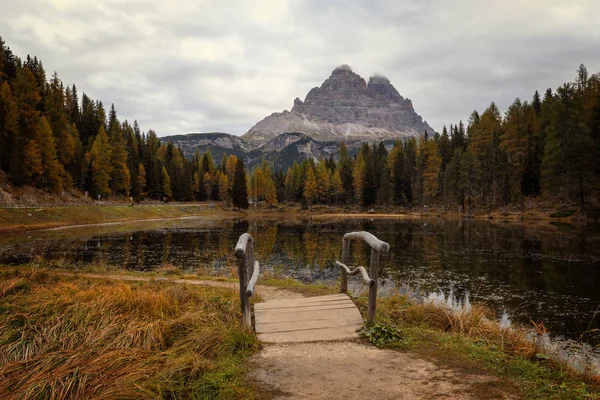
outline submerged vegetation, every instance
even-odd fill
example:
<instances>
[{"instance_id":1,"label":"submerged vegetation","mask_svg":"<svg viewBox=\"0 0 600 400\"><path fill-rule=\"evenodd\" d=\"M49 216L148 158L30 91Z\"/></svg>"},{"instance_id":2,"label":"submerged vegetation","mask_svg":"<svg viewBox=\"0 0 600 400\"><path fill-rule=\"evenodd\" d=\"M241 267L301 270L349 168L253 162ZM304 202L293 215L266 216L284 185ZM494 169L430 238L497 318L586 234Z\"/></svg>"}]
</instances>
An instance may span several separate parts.
<instances>
[{"instance_id":1,"label":"submerged vegetation","mask_svg":"<svg viewBox=\"0 0 600 400\"><path fill-rule=\"evenodd\" d=\"M258 342L254 334L243 327L238 315L239 298L231 289L172 284L168 282L119 282L73 276L57 275L41 269L20 268L0 270L0 398L9 397L27 399L52 398L77 398L88 399L111 398L253 398L253 391L244 380L246 358L257 350Z\"/></svg>"}]
</instances>

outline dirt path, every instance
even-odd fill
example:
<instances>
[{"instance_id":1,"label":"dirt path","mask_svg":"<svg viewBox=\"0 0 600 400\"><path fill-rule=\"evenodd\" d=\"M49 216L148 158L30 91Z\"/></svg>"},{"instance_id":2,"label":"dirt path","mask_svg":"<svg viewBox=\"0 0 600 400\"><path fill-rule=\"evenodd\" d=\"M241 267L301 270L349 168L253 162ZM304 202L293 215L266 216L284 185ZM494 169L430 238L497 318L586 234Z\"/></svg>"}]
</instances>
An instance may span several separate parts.
<instances>
[{"instance_id":1,"label":"dirt path","mask_svg":"<svg viewBox=\"0 0 600 400\"><path fill-rule=\"evenodd\" d=\"M262 351L252 358L249 376L264 393L266 398L283 399L324 399L355 400L374 399L382 400L411 399L450 399L455 400L488 399L517 399L518 397L505 392L502 382L492 376L466 374L462 371L449 369L411 353L380 349L357 341L327 342L263 345ZM167 281L175 283L220 287L237 288L237 283L220 281L82 273L75 275L93 278L133 281ZM298 293L274 287L258 285L257 292L264 301L305 297Z\"/></svg>"},{"instance_id":2,"label":"dirt path","mask_svg":"<svg viewBox=\"0 0 600 400\"><path fill-rule=\"evenodd\" d=\"M441 368L432 362L407 353L378 349L372 346L354 342L318 342L316 343L282 344L266 346L258 355L254 357L251 378L266 386L276 399L329 399L352 400L376 399L380 400L395 399L509 399L516 398L502 394L502 388L495 378L478 375L468 375L448 369Z\"/></svg>"},{"instance_id":3,"label":"dirt path","mask_svg":"<svg viewBox=\"0 0 600 400\"><path fill-rule=\"evenodd\" d=\"M519 397L504 393L503 383L495 377L480 375L467 375L463 372L441 367L432 362L410 353L379 349L373 346L355 341L299 343L264 345L262 351L253 357L250 378L267 392L266 397L278 399L324 399L356 400L373 399L383 400L412 399L451 399L455 400L478 399L515 399ZM300 295L286 290L261 287L257 291L263 298L271 300L286 299L292 293L296 298Z\"/></svg>"}]
</instances>

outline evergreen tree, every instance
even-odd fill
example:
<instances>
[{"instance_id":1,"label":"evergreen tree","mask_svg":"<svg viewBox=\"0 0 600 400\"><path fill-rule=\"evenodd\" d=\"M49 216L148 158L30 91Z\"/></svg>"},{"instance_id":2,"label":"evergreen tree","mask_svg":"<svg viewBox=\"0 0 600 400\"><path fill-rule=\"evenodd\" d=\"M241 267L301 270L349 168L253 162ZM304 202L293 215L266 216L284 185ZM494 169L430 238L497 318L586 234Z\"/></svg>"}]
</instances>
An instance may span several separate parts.
<instances>
[{"instance_id":1,"label":"evergreen tree","mask_svg":"<svg viewBox=\"0 0 600 400\"><path fill-rule=\"evenodd\" d=\"M362 149L358 154L354 162L352 174L352 183L353 191L358 202L361 203L363 202L363 195L365 183L366 163L365 156Z\"/></svg>"},{"instance_id":2,"label":"evergreen tree","mask_svg":"<svg viewBox=\"0 0 600 400\"><path fill-rule=\"evenodd\" d=\"M473 209L472 205L474 196L476 196L480 177L479 169L477 159L469 146L462 157L460 165L460 178L458 184L458 190L465 195L468 205L468 215L472 215Z\"/></svg>"},{"instance_id":3,"label":"evergreen tree","mask_svg":"<svg viewBox=\"0 0 600 400\"><path fill-rule=\"evenodd\" d=\"M416 178L416 166L417 144L416 139L412 138L406 142L405 153L405 186L404 194L406 201L407 206L411 207L413 200L413 196Z\"/></svg>"},{"instance_id":4,"label":"evergreen tree","mask_svg":"<svg viewBox=\"0 0 600 400\"><path fill-rule=\"evenodd\" d=\"M67 115L65 111L65 99L62 85L55 72L48 88L48 93L46 97L46 115L50 124L53 135L55 139L57 155L58 159L63 166L68 166L74 161L76 148L76 144L75 139L78 134L74 125L70 123Z\"/></svg>"},{"instance_id":5,"label":"evergreen tree","mask_svg":"<svg viewBox=\"0 0 600 400\"><path fill-rule=\"evenodd\" d=\"M167 170L166 167L162 167L162 173L161 171L162 181L162 193L164 200L169 200L173 197L171 180Z\"/></svg>"},{"instance_id":6,"label":"evergreen tree","mask_svg":"<svg viewBox=\"0 0 600 400\"><path fill-rule=\"evenodd\" d=\"M389 203L391 196L391 189L390 172L386 165L386 167L382 169L380 177L380 184L377 195L377 203L384 205L386 205Z\"/></svg>"},{"instance_id":7,"label":"evergreen tree","mask_svg":"<svg viewBox=\"0 0 600 400\"><path fill-rule=\"evenodd\" d=\"M426 155L426 164L423 173L424 197L424 202L429 202L433 200L437 197L439 190L439 184L442 160L439 154L436 142L431 140L424 143L425 148L423 151Z\"/></svg>"},{"instance_id":8,"label":"evergreen tree","mask_svg":"<svg viewBox=\"0 0 600 400\"><path fill-rule=\"evenodd\" d=\"M450 138L447 132L446 126L444 126L438 144L438 149L439 155L441 159L441 171L445 171L447 165L450 161L452 154L452 147L451 143ZM455 143L458 147L462 147L462 144Z\"/></svg>"},{"instance_id":9,"label":"evergreen tree","mask_svg":"<svg viewBox=\"0 0 600 400\"><path fill-rule=\"evenodd\" d=\"M330 181L328 172L326 167L325 162L319 162L317 165L315 176L317 184L317 192L316 197L318 201L324 204L329 203L330 189Z\"/></svg>"},{"instance_id":10,"label":"evergreen tree","mask_svg":"<svg viewBox=\"0 0 600 400\"><path fill-rule=\"evenodd\" d=\"M336 169L333 173L331 179L331 194L334 200L335 205L337 205L339 200L343 195L345 192L341 178L339 169Z\"/></svg>"},{"instance_id":11,"label":"evergreen tree","mask_svg":"<svg viewBox=\"0 0 600 400\"><path fill-rule=\"evenodd\" d=\"M461 177L463 153L461 149L456 149L449 164L448 164L445 172L444 173L444 202L446 203L454 201L464 210L464 190L461 184Z\"/></svg>"},{"instance_id":12,"label":"evergreen tree","mask_svg":"<svg viewBox=\"0 0 600 400\"><path fill-rule=\"evenodd\" d=\"M231 191L229 183L227 174L223 173L222 172L219 176L219 193L220 199L224 202L225 206L229 207L231 204Z\"/></svg>"},{"instance_id":13,"label":"evergreen tree","mask_svg":"<svg viewBox=\"0 0 600 400\"><path fill-rule=\"evenodd\" d=\"M364 166L363 181L361 201L362 206L367 207L374 205L377 199L377 189L376 164L376 152L370 149L367 144L363 144L361 152L364 156Z\"/></svg>"},{"instance_id":14,"label":"evergreen tree","mask_svg":"<svg viewBox=\"0 0 600 400\"><path fill-rule=\"evenodd\" d=\"M244 160L240 159L236 162L233 180L232 197L234 207L242 209L248 209L248 198L247 189L246 174L243 161ZM229 159L228 161L228 169L229 167ZM230 156L230 160L233 156Z\"/></svg>"},{"instance_id":15,"label":"evergreen tree","mask_svg":"<svg viewBox=\"0 0 600 400\"><path fill-rule=\"evenodd\" d=\"M270 176L266 178L265 187L265 200L269 207L274 207L277 203L277 194L276 190L275 185L272 178Z\"/></svg>"},{"instance_id":16,"label":"evergreen tree","mask_svg":"<svg viewBox=\"0 0 600 400\"><path fill-rule=\"evenodd\" d=\"M539 94L537 90L536 90L534 94L532 102L532 106L537 116L539 117L541 112L541 99Z\"/></svg>"},{"instance_id":17,"label":"evergreen tree","mask_svg":"<svg viewBox=\"0 0 600 400\"><path fill-rule=\"evenodd\" d=\"M410 183L407 178L405 162L405 155L401 144L397 143L395 147L397 150L395 160L393 166L393 199L395 204L402 205L407 205L408 201L407 196L407 185L410 186Z\"/></svg>"},{"instance_id":18,"label":"evergreen tree","mask_svg":"<svg viewBox=\"0 0 600 400\"><path fill-rule=\"evenodd\" d=\"M17 105L8 82L3 82L0 86L0 170L9 171L10 163L15 147L19 144L20 136L19 117Z\"/></svg>"},{"instance_id":19,"label":"evergreen tree","mask_svg":"<svg viewBox=\"0 0 600 400\"><path fill-rule=\"evenodd\" d=\"M44 171L41 178L41 186L54 191L60 191L65 185L65 170L58 160L56 151L55 144L50 125L45 117L41 117L33 140L37 142L40 148Z\"/></svg>"},{"instance_id":20,"label":"evergreen tree","mask_svg":"<svg viewBox=\"0 0 600 400\"><path fill-rule=\"evenodd\" d=\"M311 207L317 194L317 183L314 171L312 167L309 167L307 171L303 194L309 208Z\"/></svg>"},{"instance_id":21,"label":"evergreen tree","mask_svg":"<svg viewBox=\"0 0 600 400\"><path fill-rule=\"evenodd\" d=\"M136 199L139 200L143 199L146 193L146 171L144 165L140 162L138 166L137 181L137 185L139 189L139 191L137 194Z\"/></svg>"},{"instance_id":22,"label":"evergreen tree","mask_svg":"<svg viewBox=\"0 0 600 400\"><path fill-rule=\"evenodd\" d=\"M25 146L24 151L24 160L25 174L30 182L35 186L39 186L44 169L42 157L42 152L40 146L36 140L28 140Z\"/></svg>"},{"instance_id":23,"label":"evergreen tree","mask_svg":"<svg viewBox=\"0 0 600 400\"><path fill-rule=\"evenodd\" d=\"M340 142L339 159L339 163L338 168L340 171L340 177L342 181L343 187L345 191L348 198L351 198L352 194L353 182L353 168L347 148L344 142Z\"/></svg>"},{"instance_id":24,"label":"evergreen tree","mask_svg":"<svg viewBox=\"0 0 600 400\"><path fill-rule=\"evenodd\" d=\"M109 118L109 128L110 144L112 152L111 157L111 161L112 167L110 184L112 193L119 193L129 197L131 182L131 175L127 165L128 159L128 155L125 141L123 135L122 129L116 114L116 111L113 104L110 111Z\"/></svg>"},{"instance_id":25,"label":"evergreen tree","mask_svg":"<svg viewBox=\"0 0 600 400\"><path fill-rule=\"evenodd\" d=\"M89 158L91 163L93 190L94 195L106 196L111 193L109 182L110 182L110 174L112 169L111 160L112 151L108 136L105 131L103 126L101 126L89 153Z\"/></svg>"}]
</instances>

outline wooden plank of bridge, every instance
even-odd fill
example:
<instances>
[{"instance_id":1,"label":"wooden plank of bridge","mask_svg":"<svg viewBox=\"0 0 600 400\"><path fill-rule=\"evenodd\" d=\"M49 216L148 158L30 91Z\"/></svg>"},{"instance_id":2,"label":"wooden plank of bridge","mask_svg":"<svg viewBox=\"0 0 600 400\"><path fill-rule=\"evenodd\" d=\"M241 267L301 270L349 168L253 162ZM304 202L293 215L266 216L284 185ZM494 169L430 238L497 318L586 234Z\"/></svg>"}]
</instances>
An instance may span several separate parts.
<instances>
[{"instance_id":1,"label":"wooden plank of bridge","mask_svg":"<svg viewBox=\"0 0 600 400\"><path fill-rule=\"evenodd\" d=\"M255 304L254 307L256 331L260 340L266 343L281 343L327 341L358 338L358 331L363 327L363 320L357 307L346 294L336 294L323 296L273 301Z\"/></svg>"}]
</instances>

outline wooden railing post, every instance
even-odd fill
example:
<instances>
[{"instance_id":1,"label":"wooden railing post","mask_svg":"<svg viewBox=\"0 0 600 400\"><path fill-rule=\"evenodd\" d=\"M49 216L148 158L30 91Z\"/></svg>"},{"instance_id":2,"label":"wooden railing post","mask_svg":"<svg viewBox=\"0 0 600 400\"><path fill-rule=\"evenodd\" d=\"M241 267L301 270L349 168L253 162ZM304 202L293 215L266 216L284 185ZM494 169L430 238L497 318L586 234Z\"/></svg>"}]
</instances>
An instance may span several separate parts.
<instances>
[{"instance_id":1,"label":"wooden railing post","mask_svg":"<svg viewBox=\"0 0 600 400\"><path fill-rule=\"evenodd\" d=\"M240 298L243 320L245 325L252 328L250 301L247 291L248 283L250 278L253 274L254 268L254 263L253 240L249 234L243 234L240 238L236 247L235 255L238 259L238 273L240 285Z\"/></svg>"},{"instance_id":2,"label":"wooden railing post","mask_svg":"<svg viewBox=\"0 0 600 400\"><path fill-rule=\"evenodd\" d=\"M374 249L371 249L370 272L370 278L374 281L374 285L369 288L369 294L368 311L367 320L368 324L372 324L374 321L376 313L377 294L378 284L378 273L380 258L380 253Z\"/></svg>"},{"instance_id":3,"label":"wooden railing post","mask_svg":"<svg viewBox=\"0 0 600 400\"><path fill-rule=\"evenodd\" d=\"M343 239L342 254L342 263L348 266L350 259L350 249L351 241ZM347 294L348 288L348 278L346 270L342 269L341 285L340 289L341 293Z\"/></svg>"},{"instance_id":4,"label":"wooden railing post","mask_svg":"<svg viewBox=\"0 0 600 400\"><path fill-rule=\"evenodd\" d=\"M378 278L378 271L380 263L380 253L388 253L390 248L388 243L382 241L373 235L367 232L362 231L360 232L351 232L344 235L342 250L342 263L336 262L335 264L341 268L342 276L340 289L342 293L347 293L348 287L348 275L354 275L358 273L364 274L363 281L369 285L369 298L367 314L367 324L372 324L375 320L377 300ZM371 247L370 268L370 278L367 274L363 267L358 267L354 270L350 270L347 265L350 260L350 248L352 240L363 240Z\"/></svg>"}]
</instances>

